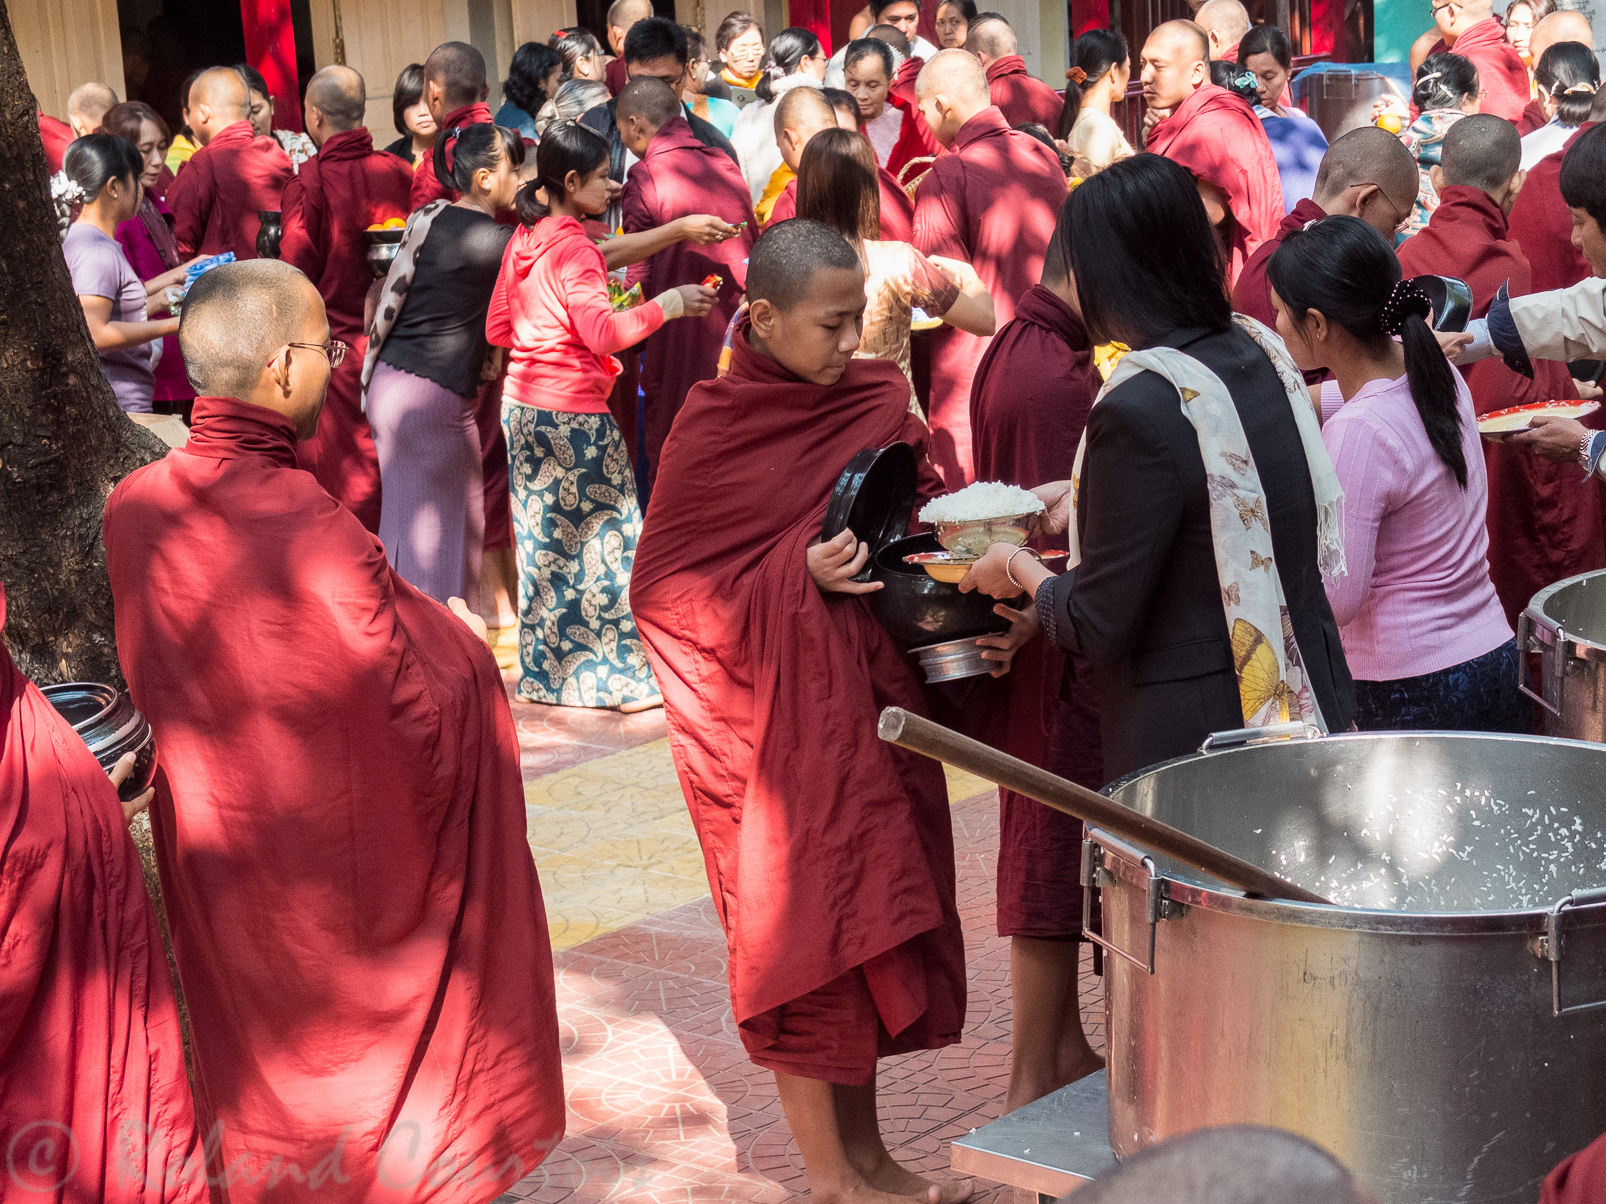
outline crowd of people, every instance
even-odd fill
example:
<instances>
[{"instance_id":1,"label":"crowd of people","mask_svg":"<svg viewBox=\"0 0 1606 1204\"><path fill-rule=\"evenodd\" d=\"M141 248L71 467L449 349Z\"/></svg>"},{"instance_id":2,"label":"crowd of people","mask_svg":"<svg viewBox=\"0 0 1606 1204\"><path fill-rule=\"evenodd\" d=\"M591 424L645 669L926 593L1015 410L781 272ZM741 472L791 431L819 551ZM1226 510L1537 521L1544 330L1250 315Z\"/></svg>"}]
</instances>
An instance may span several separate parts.
<instances>
[{"instance_id":1,"label":"crowd of people","mask_svg":"<svg viewBox=\"0 0 1606 1204\"><path fill-rule=\"evenodd\" d=\"M154 787L127 804L6 657L0 659L0 780L22 833L2 862L49 865L21 886L36 916L6 993L39 1000L0 1074L57 1059L26 1106L71 1127L103 1200L187 1200L291 1176L351 1200L488 1201L539 1164L564 1132L551 951L524 823L516 738L486 629L517 627L520 700L627 711L660 706L729 947L731 1010L749 1057L773 1072L817 1201L958 1204L970 1187L912 1175L880 1140L877 1059L961 1040L967 988L946 785L938 765L880 742L874 716L888 704L930 715L1089 788L1196 748L1210 732L1300 719L1322 730L1533 731L1512 624L1537 589L1606 564L1605 428L1553 417L1497 446L1479 439L1478 416L1520 404L1597 398L1606 346L1606 109L1587 19L1539 0L1448 0L1413 51L1413 89L1331 143L1292 95L1293 43L1232 0L1211 0L1132 47L1113 29L1078 35L1063 83L1033 77L1007 19L964 0L870 0L839 48L733 11L709 41L636 0L614 0L603 33L569 27L514 53L495 114L481 52L450 41L401 73L392 92L396 142L376 147L360 73L326 66L305 85L305 133L276 129L268 88L249 66L215 65L184 83L181 127L93 82L73 92L67 124L39 115L73 291L118 406L175 447L113 491L103 521L121 667L162 753ZM989 547L959 586L991 597L1008 630L984 640L993 673L930 691L868 604L866 531L821 538L822 515L849 459L898 442L916 451L919 502L985 480L1033 489L1046 507L1038 540ZM1100 1067L1079 1019L1080 823L1002 790L997 927L1010 941L1015 1024L1007 1105L1017 1109ZM1268 1158L1309 1177L1305 1200L1362 1198L1321 1154L1248 1130L1176 1152L1229 1177ZM104 835L148 806L189 1045L132 848ZM1169 1162L1137 1158L1089 1198L1157 1199ZM1606 1195L1600 1155L1582 1155L1545 1189L1556 1204ZM1471 293L1468 331L1440 331L1428 277L1454 277ZM50 885L81 871L100 904Z\"/></svg>"}]
</instances>

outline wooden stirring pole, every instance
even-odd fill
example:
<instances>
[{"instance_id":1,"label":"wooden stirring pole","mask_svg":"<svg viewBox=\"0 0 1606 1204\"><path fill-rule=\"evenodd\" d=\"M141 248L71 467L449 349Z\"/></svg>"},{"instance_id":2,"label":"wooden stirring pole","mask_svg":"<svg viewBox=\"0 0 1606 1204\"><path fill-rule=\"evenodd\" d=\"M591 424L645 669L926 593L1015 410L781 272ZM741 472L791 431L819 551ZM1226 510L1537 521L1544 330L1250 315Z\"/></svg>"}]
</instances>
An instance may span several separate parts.
<instances>
[{"instance_id":1,"label":"wooden stirring pole","mask_svg":"<svg viewBox=\"0 0 1606 1204\"><path fill-rule=\"evenodd\" d=\"M1255 897L1330 905L1326 899L1167 824L1115 802L1099 794L901 708L888 707L881 713L877 732L883 740L950 764L1206 873Z\"/></svg>"}]
</instances>

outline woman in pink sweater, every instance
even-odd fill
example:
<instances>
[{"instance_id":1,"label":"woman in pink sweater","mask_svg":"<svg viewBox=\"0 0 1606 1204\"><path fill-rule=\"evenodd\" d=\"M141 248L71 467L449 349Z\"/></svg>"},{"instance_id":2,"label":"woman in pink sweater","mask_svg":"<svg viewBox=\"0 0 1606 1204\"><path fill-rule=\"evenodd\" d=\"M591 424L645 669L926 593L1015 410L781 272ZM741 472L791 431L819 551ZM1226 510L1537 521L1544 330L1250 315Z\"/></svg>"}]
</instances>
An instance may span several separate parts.
<instances>
[{"instance_id":1,"label":"woman in pink sweater","mask_svg":"<svg viewBox=\"0 0 1606 1204\"><path fill-rule=\"evenodd\" d=\"M1288 236L1268 265L1278 329L1301 370L1331 370L1345 402L1322 431L1345 495L1344 534L1347 574L1328 581L1327 588L1356 688L1357 726L1363 730L1420 729L1521 732L1531 730L1531 715L1516 687L1519 654L1488 573L1487 480L1470 393L1442 353L1426 321L1431 311L1426 295L1403 279L1395 253L1373 228L1353 217L1328 217Z\"/></svg>"},{"instance_id":2,"label":"woman in pink sweater","mask_svg":"<svg viewBox=\"0 0 1606 1204\"><path fill-rule=\"evenodd\" d=\"M671 289L635 308L615 313L609 300L605 256L580 223L606 207L609 192L607 142L574 122L550 125L537 151L537 175L517 197L522 224L507 247L488 311L486 329L489 342L509 349L502 419L508 445L515 540L520 572L520 697L531 702L638 710L657 701L657 690L629 609L628 582L642 517L622 435L605 402L622 367L614 354L641 341L669 319L707 313L715 294L695 283Z\"/></svg>"}]
</instances>

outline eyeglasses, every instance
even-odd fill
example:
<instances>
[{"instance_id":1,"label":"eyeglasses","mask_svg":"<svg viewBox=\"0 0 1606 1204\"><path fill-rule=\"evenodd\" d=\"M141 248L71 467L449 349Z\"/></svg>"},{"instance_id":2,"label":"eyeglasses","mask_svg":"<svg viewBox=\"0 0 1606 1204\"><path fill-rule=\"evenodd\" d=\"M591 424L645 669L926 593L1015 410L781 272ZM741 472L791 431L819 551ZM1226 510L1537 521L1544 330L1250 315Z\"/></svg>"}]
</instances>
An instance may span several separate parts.
<instances>
[{"instance_id":1,"label":"eyeglasses","mask_svg":"<svg viewBox=\"0 0 1606 1204\"><path fill-rule=\"evenodd\" d=\"M319 351L327 357L330 367L334 368L340 366L348 349L348 345L338 340L332 340L325 344L320 344L304 342L287 342L286 347L297 347Z\"/></svg>"},{"instance_id":2,"label":"eyeglasses","mask_svg":"<svg viewBox=\"0 0 1606 1204\"><path fill-rule=\"evenodd\" d=\"M1397 233L1404 229L1412 215L1415 206L1408 206L1403 211L1393 199L1376 182L1362 181L1349 186L1353 188L1373 187L1377 189L1377 194L1389 205L1392 212L1396 217L1395 231Z\"/></svg>"}]
</instances>

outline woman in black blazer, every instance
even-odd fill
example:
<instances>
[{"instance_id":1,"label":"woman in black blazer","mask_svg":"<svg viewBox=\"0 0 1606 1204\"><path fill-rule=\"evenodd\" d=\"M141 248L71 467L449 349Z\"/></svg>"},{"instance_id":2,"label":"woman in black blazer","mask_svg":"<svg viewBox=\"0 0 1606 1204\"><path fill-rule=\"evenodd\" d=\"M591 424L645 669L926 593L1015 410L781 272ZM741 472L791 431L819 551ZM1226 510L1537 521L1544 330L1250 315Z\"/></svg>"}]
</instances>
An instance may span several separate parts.
<instances>
[{"instance_id":1,"label":"woman in black blazer","mask_svg":"<svg viewBox=\"0 0 1606 1204\"><path fill-rule=\"evenodd\" d=\"M1114 387L1093 407L1088 421L1076 516L1081 558L1077 567L1057 577L1024 551L995 544L960 585L1006 599L1030 590L1047 637L1094 664L1100 703L1106 774L1112 778L1197 749L1208 733L1246 726L1232 631L1228 626L1211 525L1211 496L1199 433L1184 414L1178 388L1155 371L1141 371ZM1354 691L1319 566L1318 507L1307 450L1286 389L1266 351L1232 320L1219 249L1190 172L1166 159L1143 153L1085 181L1069 198L1064 244L1050 248L1070 265L1082 315L1096 345L1117 340L1136 350L1169 346L1202 363L1225 384L1258 473L1273 556L1306 683L1330 731L1346 730L1354 718ZM1049 529L1063 529L1072 509L1069 480L1042 487Z\"/></svg>"}]
</instances>

